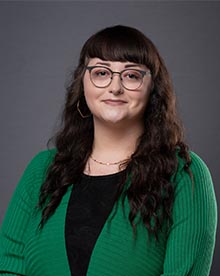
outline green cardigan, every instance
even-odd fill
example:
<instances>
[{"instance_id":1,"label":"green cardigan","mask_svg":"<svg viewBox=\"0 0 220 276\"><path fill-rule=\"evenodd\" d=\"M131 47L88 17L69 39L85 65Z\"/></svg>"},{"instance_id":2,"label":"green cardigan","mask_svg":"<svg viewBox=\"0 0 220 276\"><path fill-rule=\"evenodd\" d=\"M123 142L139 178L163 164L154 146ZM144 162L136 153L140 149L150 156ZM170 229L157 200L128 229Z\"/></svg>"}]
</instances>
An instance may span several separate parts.
<instances>
[{"instance_id":1,"label":"green cardigan","mask_svg":"<svg viewBox=\"0 0 220 276\"><path fill-rule=\"evenodd\" d=\"M215 241L217 214L216 201L211 177L208 169L204 163L196 154L191 152L192 162L191 167L194 177L194 187L189 176L183 169L183 162L180 158L175 183L175 200L172 215L173 223L168 234L160 234L159 243L149 236L146 228L140 223L137 228L137 237L134 241L131 227L127 217L123 215L122 208L118 208L116 214L111 222L106 222L97 240L90 259L87 276L182 276L186 275L195 276L205 276L209 275L212 260ZM35 156L26 169L15 191L10 203L1 228L0 237L0 275L57 276L71 276L65 245L65 217L72 186L68 190L52 217L48 220L42 231L37 230L40 219L40 212L35 209L38 200L40 187L45 177L47 168L54 157L55 150L41 152ZM125 215L129 214L129 205L126 199L125 206Z\"/></svg>"}]
</instances>

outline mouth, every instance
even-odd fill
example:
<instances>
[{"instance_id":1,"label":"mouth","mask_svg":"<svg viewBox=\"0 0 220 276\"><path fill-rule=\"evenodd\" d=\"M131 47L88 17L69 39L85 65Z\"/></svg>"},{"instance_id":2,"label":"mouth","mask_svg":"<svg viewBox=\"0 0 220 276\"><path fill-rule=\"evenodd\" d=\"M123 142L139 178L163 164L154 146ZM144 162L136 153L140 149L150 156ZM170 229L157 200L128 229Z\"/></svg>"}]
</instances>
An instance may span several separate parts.
<instances>
[{"instance_id":1,"label":"mouth","mask_svg":"<svg viewBox=\"0 0 220 276\"><path fill-rule=\"evenodd\" d=\"M126 104L127 102L123 100L117 99L108 99L101 101L108 105L113 105L114 106Z\"/></svg>"}]
</instances>

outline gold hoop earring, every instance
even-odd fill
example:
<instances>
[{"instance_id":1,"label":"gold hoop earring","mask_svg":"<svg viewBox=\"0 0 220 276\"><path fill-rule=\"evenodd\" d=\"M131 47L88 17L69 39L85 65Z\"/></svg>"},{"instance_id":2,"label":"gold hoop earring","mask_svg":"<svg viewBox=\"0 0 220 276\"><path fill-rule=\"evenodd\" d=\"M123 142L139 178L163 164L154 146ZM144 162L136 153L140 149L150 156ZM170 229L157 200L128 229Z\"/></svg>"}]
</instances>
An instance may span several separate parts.
<instances>
[{"instance_id":1,"label":"gold hoop earring","mask_svg":"<svg viewBox=\"0 0 220 276\"><path fill-rule=\"evenodd\" d=\"M86 115L82 114L82 113L79 106L80 104L80 100L78 100L77 105L77 109L80 115L83 119L86 118L90 117L91 116L91 112L89 115Z\"/></svg>"}]
</instances>

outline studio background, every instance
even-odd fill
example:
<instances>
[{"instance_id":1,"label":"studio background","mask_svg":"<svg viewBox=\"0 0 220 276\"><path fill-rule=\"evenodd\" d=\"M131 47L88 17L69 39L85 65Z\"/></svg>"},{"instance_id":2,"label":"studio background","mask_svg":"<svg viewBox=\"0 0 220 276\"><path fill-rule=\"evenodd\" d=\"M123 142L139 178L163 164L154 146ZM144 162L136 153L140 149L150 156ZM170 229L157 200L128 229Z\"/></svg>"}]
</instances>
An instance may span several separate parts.
<instances>
[{"instance_id":1,"label":"studio background","mask_svg":"<svg viewBox=\"0 0 220 276\"><path fill-rule=\"evenodd\" d=\"M104 27L119 24L129 25L137 28L144 32L155 44L159 50L171 74L178 100L178 107L185 126L187 140L192 150L196 152L206 163L210 169L215 187L216 195L219 202L220 154L220 59L220 2L215 1L97 1L0 1L0 125L1 129L0 142L0 224L4 216L8 204L14 190L26 166L36 153L46 148L47 141L52 135L58 124L65 97L65 85L77 63L80 50L82 45L91 34ZM218 236L215 251L215 255L210 276L220 275L219 260L219 238Z\"/></svg>"}]
</instances>

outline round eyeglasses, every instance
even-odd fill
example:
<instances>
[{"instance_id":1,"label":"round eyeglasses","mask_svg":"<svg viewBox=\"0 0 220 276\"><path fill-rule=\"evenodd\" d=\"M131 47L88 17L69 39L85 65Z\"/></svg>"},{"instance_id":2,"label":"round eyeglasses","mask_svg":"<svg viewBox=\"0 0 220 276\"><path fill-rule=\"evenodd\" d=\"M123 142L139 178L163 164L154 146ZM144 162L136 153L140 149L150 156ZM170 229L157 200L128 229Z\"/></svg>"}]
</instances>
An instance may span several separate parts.
<instances>
[{"instance_id":1,"label":"round eyeglasses","mask_svg":"<svg viewBox=\"0 0 220 276\"><path fill-rule=\"evenodd\" d=\"M144 76L147 75L151 75L151 74L150 70L146 71L141 70L137 69L130 69L132 68L122 70L121 72L115 72L108 68L103 66L87 66L86 69L89 70L91 82L97 87L100 88L104 88L110 85L112 81L113 77L114 74L118 74L120 77L121 83L124 88L128 90L135 90L139 88L142 85Z\"/></svg>"}]
</instances>

